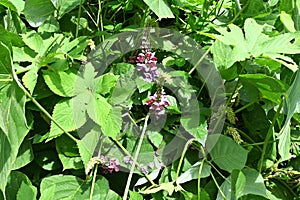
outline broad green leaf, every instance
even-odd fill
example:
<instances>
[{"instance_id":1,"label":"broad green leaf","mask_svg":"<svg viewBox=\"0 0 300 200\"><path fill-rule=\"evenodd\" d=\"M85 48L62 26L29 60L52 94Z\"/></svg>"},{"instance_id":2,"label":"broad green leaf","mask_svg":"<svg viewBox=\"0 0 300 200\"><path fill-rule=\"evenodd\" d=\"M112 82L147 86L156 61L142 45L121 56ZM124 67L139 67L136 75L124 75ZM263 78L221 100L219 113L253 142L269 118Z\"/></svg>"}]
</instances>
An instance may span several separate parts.
<instances>
[{"instance_id":1,"label":"broad green leaf","mask_svg":"<svg viewBox=\"0 0 300 200\"><path fill-rule=\"evenodd\" d=\"M79 128L78 133L81 139L82 140L77 140L77 146L79 150L79 152L85 168L87 167L88 163L96 151L96 148L98 144L99 140L101 140L103 141L101 137L101 129L99 126L95 126L90 130L85 130L87 131L80 129Z\"/></svg>"},{"instance_id":2,"label":"broad green leaf","mask_svg":"<svg viewBox=\"0 0 300 200\"><path fill-rule=\"evenodd\" d=\"M144 199L142 195L137 192L129 191L129 200L143 200Z\"/></svg>"},{"instance_id":3,"label":"broad green leaf","mask_svg":"<svg viewBox=\"0 0 300 200\"><path fill-rule=\"evenodd\" d=\"M214 56L213 57L214 63L219 70L222 70L230 68L234 63L235 61L232 56L232 51L233 51L231 47L225 44L218 40L216 40L212 46L211 51L212 52Z\"/></svg>"},{"instance_id":4,"label":"broad green leaf","mask_svg":"<svg viewBox=\"0 0 300 200\"><path fill-rule=\"evenodd\" d=\"M163 135L161 133L152 131L151 132L147 132L147 135L149 139L153 144L154 146L158 148L161 143L163 140Z\"/></svg>"},{"instance_id":5,"label":"broad green leaf","mask_svg":"<svg viewBox=\"0 0 300 200\"><path fill-rule=\"evenodd\" d=\"M59 23L54 16L50 16L38 29L38 32L59 32L60 28Z\"/></svg>"},{"instance_id":6,"label":"broad green leaf","mask_svg":"<svg viewBox=\"0 0 300 200\"><path fill-rule=\"evenodd\" d=\"M5 45L1 42L0 45L0 53L1 51L0 58L0 73L3 74L11 74L12 71L11 66L10 53Z\"/></svg>"},{"instance_id":7,"label":"broad green leaf","mask_svg":"<svg viewBox=\"0 0 300 200\"><path fill-rule=\"evenodd\" d=\"M235 171L238 171L237 176L234 176L234 173L231 174L232 181L232 185L231 189L232 188L234 193L237 198L241 197L242 195L243 197L243 192L246 185L246 177L241 171L237 170Z\"/></svg>"},{"instance_id":8,"label":"broad green leaf","mask_svg":"<svg viewBox=\"0 0 300 200\"><path fill-rule=\"evenodd\" d=\"M75 8L80 5L81 1L82 0L70 0L66 1L62 0L58 0L56 4L56 6L58 9L58 19L62 18L65 14L69 12ZM82 3L84 2L83 0Z\"/></svg>"},{"instance_id":9,"label":"broad green leaf","mask_svg":"<svg viewBox=\"0 0 300 200\"><path fill-rule=\"evenodd\" d=\"M158 17L159 19L166 18L174 18L174 16L171 10L167 4L166 4L164 0L143 0L149 7Z\"/></svg>"},{"instance_id":10,"label":"broad green leaf","mask_svg":"<svg viewBox=\"0 0 300 200\"><path fill-rule=\"evenodd\" d=\"M12 171L9 177L6 190L6 198L9 199L25 200L26 199L36 199L37 194L37 190L36 187L34 187L28 177L24 174L18 171Z\"/></svg>"},{"instance_id":11,"label":"broad green leaf","mask_svg":"<svg viewBox=\"0 0 300 200\"><path fill-rule=\"evenodd\" d=\"M24 140L21 145L19 149L18 154L16 160L13 165L13 169L15 170L20 168L23 167L28 164L32 161L34 157L32 148L31 141L29 140Z\"/></svg>"},{"instance_id":12,"label":"broad green leaf","mask_svg":"<svg viewBox=\"0 0 300 200\"><path fill-rule=\"evenodd\" d=\"M177 182L177 183L181 184L192 180L194 179L198 179L199 177L199 170L201 163L201 161L199 161L196 163L190 168L178 177ZM207 163L204 163L203 166L201 174L201 178L205 178L209 176L210 176L211 168Z\"/></svg>"},{"instance_id":13,"label":"broad green leaf","mask_svg":"<svg viewBox=\"0 0 300 200\"><path fill-rule=\"evenodd\" d=\"M75 81L77 77L73 72L69 70L67 71L56 71L46 70L42 70L44 79L47 85L53 93L63 97L71 97L75 95L74 87Z\"/></svg>"},{"instance_id":14,"label":"broad green leaf","mask_svg":"<svg viewBox=\"0 0 300 200\"><path fill-rule=\"evenodd\" d=\"M72 131L76 130L77 127L74 120L74 114L73 110L74 106L73 105L73 101L69 99L65 99L57 103L54 108L52 116L56 122L60 124L65 131ZM63 132L52 120L51 122L49 138L54 138L59 136L64 133Z\"/></svg>"},{"instance_id":15,"label":"broad green leaf","mask_svg":"<svg viewBox=\"0 0 300 200\"><path fill-rule=\"evenodd\" d=\"M98 124L103 128L106 124L106 120L108 120L108 116L112 109L112 107L107 101L105 98L98 94L91 94L90 100L88 105L87 106L87 112L89 116L94 122Z\"/></svg>"},{"instance_id":16,"label":"broad green leaf","mask_svg":"<svg viewBox=\"0 0 300 200\"><path fill-rule=\"evenodd\" d=\"M23 77L22 76L22 81L24 85L29 91L32 95L37 82L38 76L37 72L38 68L35 66L34 65L33 69L32 69L25 73Z\"/></svg>"},{"instance_id":17,"label":"broad green leaf","mask_svg":"<svg viewBox=\"0 0 300 200\"><path fill-rule=\"evenodd\" d=\"M240 75L241 81L243 85L251 85L261 93L261 97L267 99L276 103L280 104L281 100L281 97L287 89L287 87L284 83L279 80L269 76L262 74L243 74L245 75Z\"/></svg>"},{"instance_id":18,"label":"broad green leaf","mask_svg":"<svg viewBox=\"0 0 300 200\"><path fill-rule=\"evenodd\" d=\"M37 27L41 25L50 15L52 15L55 10L55 8L51 0L26 0L25 3L24 11L23 11L26 18L29 23L32 27Z\"/></svg>"},{"instance_id":19,"label":"broad green leaf","mask_svg":"<svg viewBox=\"0 0 300 200\"><path fill-rule=\"evenodd\" d=\"M285 95L284 106L285 112L287 113L287 117L285 120L284 126L282 128L280 132L278 147L278 150L281 157L281 160L286 160L290 159L290 149L291 145L290 132L290 121L296 110L298 104L299 104L300 100L300 96L299 92L300 88L300 74L299 69L294 80L292 84L288 90Z\"/></svg>"},{"instance_id":20,"label":"broad green leaf","mask_svg":"<svg viewBox=\"0 0 300 200\"><path fill-rule=\"evenodd\" d=\"M266 187L264 183L264 180L261 174L254 169L248 168L244 168L242 171L246 178L246 184L244 188L241 196L243 195L252 194L261 196L266 197ZM238 182L237 183L238 185Z\"/></svg>"},{"instance_id":21,"label":"broad green leaf","mask_svg":"<svg viewBox=\"0 0 300 200\"><path fill-rule=\"evenodd\" d=\"M292 15L287 14L286 12L282 11L280 15L280 19L281 21L284 25L286 29L290 32L296 32L296 31L293 20L291 16Z\"/></svg>"},{"instance_id":22,"label":"broad green leaf","mask_svg":"<svg viewBox=\"0 0 300 200\"><path fill-rule=\"evenodd\" d=\"M226 171L230 172L235 169L242 169L245 165L247 160L247 156L248 152L246 150L236 143L230 138L226 136L218 134L213 134L208 136L208 147L213 146L209 153L210 153L213 162L214 162L222 169Z\"/></svg>"},{"instance_id":23,"label":"broad green leaf","mask_svg":"<svg viewBox=\"0 0 300 200\"><path fill-rule=\"evenodd\" d=\"M107 118L105 122L101 127L102 130L104 135L109 137L116 138L119 134L121 130L122 122L122 115L121 111L122 111L121 107L112 107L110 111L107 116Z\"/></svg>"},{"instance_id":24,"label":"broad green leaf","mask_svg":"<svg viewBox=\"0 0 300 200\"><path fill-rule=\"evenodd\" d=\"M231 63L238 61L242 61L248 59L252 57L257 58L263 57L270 58L284 65L290 69L295 72L298 67L296 63L290 58L282 54L299 54L300 52L299 42L300 38L300 33L288 33L275 36L271 37L263 33L264 25L258 25L254 19L249 18L245 20L244 29L245 35L241 28L233 24L228 25L229 31L225 28L215 28L221 35L209 34L205 34L214 38L227 45L232 47L231 58ZM221 57L225 57L222 55L222 51L214 51L214 56Z\"/></svg>"},{"instance_id":25,"label":"broad green leaf","mask_svg":"<svg viewBox=\"0 0 300 200\"><path fill-rule=\"evenodd\" d=\"M81 158L79 154L79 151L76 145L76 142L72 140L67 136L65 135L63 135L55 139L56 148L58 155L59 158L63 166L63 168L64 170L69 169L81 169L83 168L83 164Z\"/></svg>"},{"instance_id":26,"label":"broad green leaf","mask_svg":"<svg viewBox=\"0 0 300 200\"><path fill-rule=\"evenodd\" d=\"M104 95L108 94L112 89L115 85L117 80L118 80L118 76L114 76L116 75L109 73L107 73L99 77L97 85L96 92L101 94Z\"/></svg>"},{"instance_id":27,"label":"broad green leaf","mask_svg":"<svg viewBox=\"0 0 300 200\"><path fill-rule=\"evenodd\" d=\"M55 175L43 179L41 183L41 195L40 200L50 199L53 200L59 200L64 199L68 200L77 199L88 199L91 191L91 178L87 181L81 179L77 177L69 175ZM122 199L116 193L109 189L109 185L107 180L103 176L99 177L97 176L93 193L93 199L98 199L115 200Z\"/></svg>"},{"instance_id":28,"label":"broad green leaf","mask_svg":"<svg viewBox=\"0 0 300 200\"><path fill-rule=\"evenodd\" d=\"M0 169L2 169L0 173L0 190L4 192L7 181L8 176L13 168L13 164L16 160L19 148L25 137L28 132L27 122L25 116L25 107L26 97L24 93L14 81L7 84L1 88L0 93L0 100L1 98L0 107L0 138L1 136L0 145L0 154L2 157L0 163ZM9 74L12 70L12 62L9 49L2 42L0 44L1 55L6 56L0 63L3 67L1 65L0 69L5 69L0 73Z\"/></svg>"},{"instance_id":29,"label":"broad green leaf","mask_svg":"<svg viewBox=\"0 0 300 200\"><path fill-rule=\"evenodd\" d=\"M45 48L43 38L37 33L33 32L30 32L26 33L26 34L22 36L23 40L27 46L28 46L37 53L38 53L42 52L44 48Z\"/></svg>"},{"instance_id":30,"label":"broad green leaf","mask_svg":"<svg viewBox=\"0 0 300 200\"><path fill-rule=\"evenodd\" d=\"M267 198L267 191L264 182L263 177L255 170L250 168L246 168L242 170L234 170L235 173L232 174L222 183L221 188L222 191L227 198L228 199L240 199L240 197L251 194L251 195L255 195ZM220 192L218 192L217 200L223 200L223 197L222 197Z\"/></svg>"}]
</instances>

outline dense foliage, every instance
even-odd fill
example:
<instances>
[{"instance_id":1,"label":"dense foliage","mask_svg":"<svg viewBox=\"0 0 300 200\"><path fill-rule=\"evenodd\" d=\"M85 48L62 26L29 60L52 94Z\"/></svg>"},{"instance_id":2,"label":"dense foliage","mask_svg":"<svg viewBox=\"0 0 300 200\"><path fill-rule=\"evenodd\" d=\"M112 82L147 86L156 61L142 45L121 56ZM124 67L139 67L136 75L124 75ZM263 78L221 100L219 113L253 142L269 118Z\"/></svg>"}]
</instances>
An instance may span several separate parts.
<instances>
[{"instance_id":1,"label":"dense foliage","mask_svg":"<svg viewBox=\"0 0 300 200\"><path fill-rule=\"evenodd\" d=\"M65 199L199 199L203 200L224 199L286 199L300 199L300 156L299 139L300 107L300 75L298 71L300 58L300 0L106 0L0 0L0 199L42 199L60 200Z\"/></svg>"}]
</instances>

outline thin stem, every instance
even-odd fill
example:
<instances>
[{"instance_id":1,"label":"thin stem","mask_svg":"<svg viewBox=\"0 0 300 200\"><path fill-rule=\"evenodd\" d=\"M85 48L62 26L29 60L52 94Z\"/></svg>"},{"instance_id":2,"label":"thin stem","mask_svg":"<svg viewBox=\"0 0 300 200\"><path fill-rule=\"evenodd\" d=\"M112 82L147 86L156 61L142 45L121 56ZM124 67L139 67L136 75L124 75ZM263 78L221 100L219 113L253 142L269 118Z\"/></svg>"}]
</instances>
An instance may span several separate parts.
<instances>
[{"instance_id":1,"label":"thin stem","mask_svg":"<svg viewBox=\"0 0 300 200\"><path fill-rule=\"evenodd\" d=\"M82 0L80 0L80 2L78 14L77 24L76 29L75 38L79 37L78 36L80 21L81 12L82 4Z\"/></svg>"},{"instance_id":2,"label":"thin stem","mask_svg":"<svg viewBox=\"0 0 300 200\"><path fill-rule=\"evenodd\" d=\"M209 47L209 48L202 56L199 60L189 72L188 74L191 75L193 72L197 67L204 59L208 54L210 51L212 46Z\"/></svg>"},{"instance_id":3,"label":"thin stem","mask_svg":"<svg viewBox=\"0 0 300 200\"><path fill-rule=\"evenodd\" d=\"M136 164L139 154L142 144L143 140L147 127L148 119L149 119L149 115L147 115L145 119L144 125L140 138L135 155L131 169L128 177L124 193L123 200L127 200L129 189L131 181Z\"/></svg>"},{"instance_id":4,"label":"thin stem","mask_svg":"<svg viewBox=\"0 0 300 200\"><path fill-rule=\"evenodd\" d=\"M212 176L213 180L219 191L223 198L226 199L226 197L221 189L214 176L212 172L210 172L211 176Z\"/></svg>"},{"instance_id":5,"label":"thin stem","mask_svg":"<svg viewBox=\"0 0 300 200\"><path fill-rule=\"evenodd\" d=\"M238 18L241 14L248 6L250 2L250 0L248 0L245 5L241 8L240 9L239 11L235 16L230 22L231 25L237 18L238 20Z\"/></svg>"},{"instance_id":6,"label":"thin stem","mask_svg":"<svg viewBox=\"0 0 300 200\"><path fill-rule=\"evenodd\" d=\"M262 153L259 164L259 172L261 173L263 165L263 163L266 152L267 147L269 143L270 138L273 136L273 129L278 118L281 110L283 106L283 99L282 97L280 104L274 117L272 121L272 123L268 130L268 132L264 142Z\"/></svg>"},{"instance_id":7,"label":"thin stem","mask_svg":"<svg viewBox=\"0 0 300 200\"><path fill-rule=\"evenodd\" d=\"M205 151L202 145L201 148L201 152L204 157L201 162L201 164L199 168L198 177L198 184L197 182L198 188L198 200L200 200L201 196L201 185L200 187L201 180L201 176L204 164L205 163L207 158L206 159L205 153Z\"/></svg>"},{"instance_id":8,"label":"thin stem","mask_svg":"<svg viewBox=\"0 0 300 200\"><path fill-rule=\"evenodd\" d=\"M227 180L225 176L217 169L211 161L207 161L214 169L214 171L215 169L217 173L225 180Z\"/></svg>"},{"instance_id":9,"label":"thin stem","mask_svg":"<svg viewBox=\"0 0 300 200\"><path fill-rule=\"evenodd\" d=\"M98 7L97 20L97 24L101 23L100 24L100 30L103 32L104 31L103 24L103 18L101 13L102 11L101 0L98 0ZM101 40L103 43L105 39L103 34L101 36Z\"/></svg>"},{"instance_id":10,"label":"thin stem","mask_svg":"<svg viewBox=\"0 0 300 200\"><path fill-rule=\"evenodd\" d=\"M240 108L233 112L236 114L240 112L254 104L258 102L259 101L253 101L249 103Z\"/></svg>"},{"instance_id":11,"label":"thin stem","mask_svg":"<svg viewBox=\"0 0 300 200\"><path fill-rule=\"evenodd\" d=\"M198 200L200 200L201 193L201 189L200 184L201 176L202 172L205 159L204 158L201 162L198 173L198 183L197 184L198 188L197 186L198 192Z\"/></svg>"},{"instance_id":12,"label":"thin stem","mask_svg":"<svg viewBox=\"0 0 300 200\"><path fill-rule=\"evenodd\" d=\"M176 176L176 180L178 179L180 171L183 161L185 154L188 149L189 145L193 142L197 140L194 138L191 139L186 142L188 143L186 143L181 156L177 170Z\"/></svg>"},{"instance_id":13,"label":"thin stem","mask_svg":"<svg viewBox=\"0 0 300 200\"><path fill-rule=\"evenodd\" d=\"M113 141L117 144L119 148L121 148L124 153L128 156L129 156L132 161L134 159L131 154L127 151L119 141L112 138ZM154 186L156 185L148 174L143 174L150 183ZM139 167L141 167L141 165L137 162L136 161L136 166Z\"/></svg>"},{"instance_id":14,"label":"thin stem","mask_svg":"<svg viewBox=\"0 0 300 200\"><path fill-rule=\"evenodd\" d=\"M94 171L92 183L90 195L90 200L94 199L93 198L93 195L95 184L98 167L98 163L95 167L95 170Z\"/></svg>"}]
</instances>

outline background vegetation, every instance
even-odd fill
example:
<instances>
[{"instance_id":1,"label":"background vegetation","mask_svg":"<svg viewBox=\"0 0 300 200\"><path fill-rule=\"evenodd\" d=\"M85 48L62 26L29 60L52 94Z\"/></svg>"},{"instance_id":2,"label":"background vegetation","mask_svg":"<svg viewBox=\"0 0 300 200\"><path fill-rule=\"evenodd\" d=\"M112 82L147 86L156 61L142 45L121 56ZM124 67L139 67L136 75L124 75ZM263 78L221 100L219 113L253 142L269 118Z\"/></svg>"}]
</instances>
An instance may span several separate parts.
<instances>
[{"instance_id":1,"label":"background vegetation","mask_svg":"<svg viewBox=\"0 0 300 200\"><path fill-rule=\"evenodd\" d=\"M120 199L124 196L132 200L145 199L274 199L300 199L300 186L299 124L300 76L298 71L300 47L300 0L294 0L103 0L0 0L0 7L0 199ZM219 109L220 113L226 113L226 120L220 137L211 151L205 156L203 145L208 135L207 125L213 120L210 96L204 78L195 72L192 65L179 54L155 48L157 62L176 70L167 75L171 80L179 77L184 81L178 91L179 96L188 101L192 93L196 93L200 108L199 127L188 127L193 116L181 119L181 106L185 104L171 91L165 88L169 106L164 106L166 123L160 131L151 130L143 139L141 145L134 129L147 127L148 107L145 103L162 85L140 81L136 82L138 89L132 93L123 90L124 98L113 100L113 91L123 89L119 84L129 79L128 74L136 69L135 57L141 51L134 51L117 59L98 77L93 64L86 64L88 54L99 44L108 40L116 34L140 27L160 27L175 30L196 40L210 56L221 76L226 90L226 105ZM182 144L184 150L174 162L165 165L159 161L161 150L171 142L179 128L180 123L193 138ZM132 179L128 181L129 170L138 147L144 156L139 157ZM78 129L85 126L86 118L93 119L93 128L86 130L87 137L81 138ZM119 50L109 49L107 55L117 55ZM100 145L98 155L92 155L98 141ZM75 109L82 109L82 114L75 119ZM111 157L105 157L103 152L110 152ZM118 153L113 153L114 149L119 149ZM87 140L93 144L86 145Z\"/></svg>"}]
</instances>

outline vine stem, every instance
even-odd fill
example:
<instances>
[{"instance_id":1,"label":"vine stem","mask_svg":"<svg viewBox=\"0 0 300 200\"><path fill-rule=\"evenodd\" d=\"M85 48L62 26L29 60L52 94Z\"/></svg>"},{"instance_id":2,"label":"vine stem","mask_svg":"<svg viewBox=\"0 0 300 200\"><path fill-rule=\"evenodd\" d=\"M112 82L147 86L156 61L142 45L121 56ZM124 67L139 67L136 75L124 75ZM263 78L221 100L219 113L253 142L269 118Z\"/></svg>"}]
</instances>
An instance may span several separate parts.
<instances>
[{"instance_id":1,"label":"vine stem","mask_svg":"<svg viewBox=\"0 0 300 200\"><path fill-rule=\"evenodd\" d=\"M211 176L212 176L213 180L215 183L220 193L224 200L225 198L226 200L226 197L222 190L221 189L214 176L212 172L210 172Z\"/></svg>"},{"instance_id":2,"label":"vine stem","mask_svg":"<svg viewBox=\"0 0 300 200\"><path fill-rule=\"evenodd\" d=\"M186 142L188 143L186 143L181 156L177 170L176 177L176 182L179 176L180 171L183 161L183 159L189 146L192 142L196 141L198 141L194 138L191 139Z\"/></svg>"},{"instance_id":3,"label":"vine stem","mask_svg":"<svg viewBox=\"0 0 300 200\"><path fill-rule=\"evenodd\" d=\"M198 173L198 180L197 184L198 188L197 186L198 192L198 200L202 199L201 198L201 189L200 185L201 181L201 176L204 164L204 163L206 160L207 159L205 155L206 155L203 146L201 146L201 152L204 157L201 162Z\"/></svg>"},{"instance_id":4,"label":"vine stem","mask_svg":"<svg viewBox=\"0 0 300 200\"><path fill-rule=\"evenodd\" d=\"M98 7L97 20L97 24L101 23L100 24L100 29L103 33L104 30L103 25L103 18L101 13L102 11L101 0L98 0ZM103 34L102 36L101 34L101 39L103 43L105 39Z\"/></svg>"},{"instance_id":5,"label":"vine stem","mask_svg":"<svg viewBox=\"0 0 300 200\"><path fill-rule=\"evenodd\" d=\"M212 47L211 45L202 56L199 60L189 72L188 74L191 75L198 65L203 61L210 51Z\"/></svg>"},{"instance_id":6,"label":"vine stem","mask_svg":"<svg viewBox=\"0 0 300 200\"><path fill-rule=\"evenodd\" d=\"M82 4L82 0L80 0L80 2L78 14L77 24L76 28L75 37L76 39L78 36L80 22L81 10Z\"/></svg>"},{"instance_id":7,"label":"vine stem","mask_svg":"<svg viewBox=\"0 0 300 200\"><path fill-rule=\"evenodd\" d=\"M98 168L98 163L95 167L95 170L94 171L92 183L90 195L90 200L94 199L93 198L93 195L95 184L97 174Z\"/></svg>"},{"instance_id":8,"label":"vine stem","mask_svg":"<svg viewBox=\"0 0 300 200\"><path fill-rule=\"evenodd\" d=\"M144 122L144 125L140 138L137 148L131 168L127 181L124 193L123 200L127 200L129 189L131 181L136 164L139 154L142 144L145 133L147 129L147 125L149 117L149 115L147 115Z\"/></svg>"},{"instance_id":9,"label":"vine stem","mask_svg":"<svg viewBox=\"0 0 300 200\"><path fill-rule=\"evenodd\" d=\"M273 129L278 118L281 110L283 106L283 98L281 98L281 101L276 113L272 121L272 123L268 130L267 135L264 142L262 153L259 164L259 172L261 173L263 165L263 161L266 153L267 146L269 143L270 138L273 136Z\"/></svg>"},{"instance_id":10,"label":"vine stem","mask_svg":"<svg viewBox=\"0 0 300 200\"><path fill-rule=\"evenodd\" d=\"M19 80L17 75L16 72L16 71L12 62L11 56L10 56L10 60L12 69L12 73L14 81L16 82L19 87L25 94L40 110L43 113L52 121L67 135L74 141L77 142L78 140L63 128L49 113L45 108L38 103L35 99L27 90L22 84ZM12 55L8 47L2 43L1 44L5 46L9 52L10 55Z\"/></svg>"}]
</instances>

